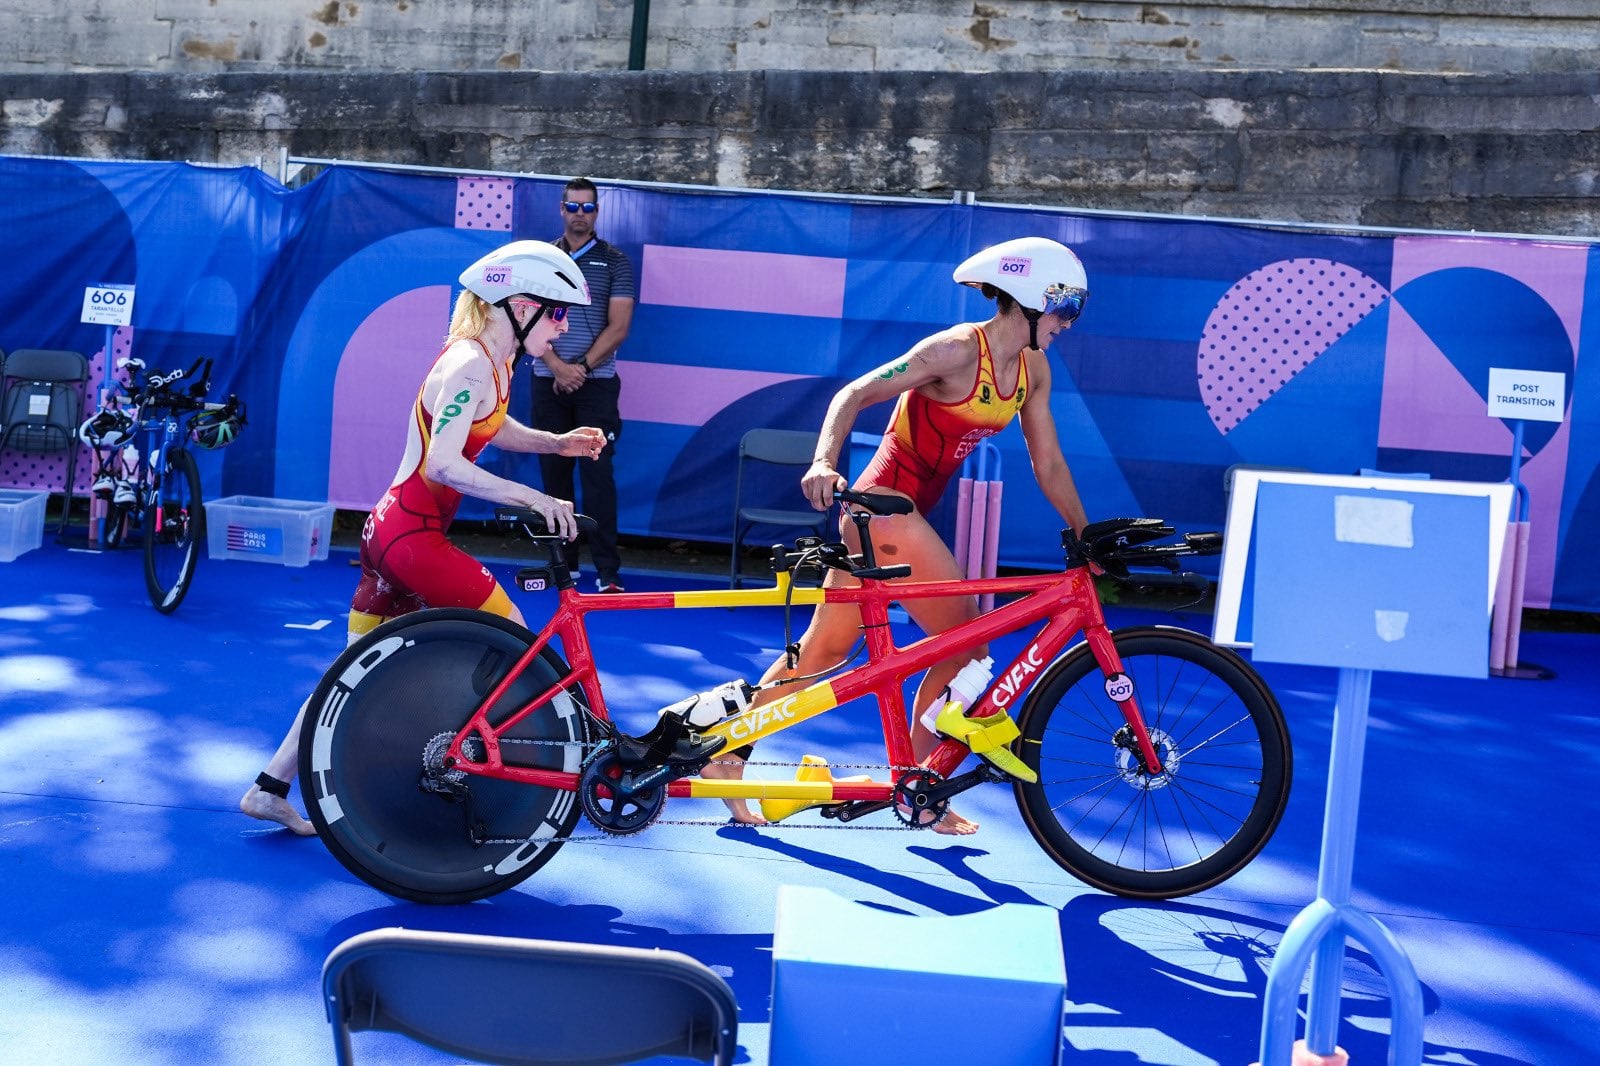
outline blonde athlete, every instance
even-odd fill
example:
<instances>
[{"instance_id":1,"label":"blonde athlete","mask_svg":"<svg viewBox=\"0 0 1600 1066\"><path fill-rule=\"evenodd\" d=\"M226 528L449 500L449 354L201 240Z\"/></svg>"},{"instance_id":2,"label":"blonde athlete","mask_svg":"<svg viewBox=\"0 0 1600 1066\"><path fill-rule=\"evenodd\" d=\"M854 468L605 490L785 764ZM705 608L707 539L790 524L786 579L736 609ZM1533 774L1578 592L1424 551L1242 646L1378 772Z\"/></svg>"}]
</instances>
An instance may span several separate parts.
<instances>
[{"instance_id":1,"label":"blonde athlete","mask_svg":"<svg viewBox=\"0 0 1600 1066\"><path fill-rule=\"evenodd\" d=\"M508 451L596 458L607 444L599 428L584 427L559 435L531 429L506 416L512 371L520 353L538 357L567 326L567 307L590 302L582 272L566 253L544 242L518 241L500 248L466 268L445 345L423 383L413 406L405 453L393 483L365 520L360 551L362 577L352 600L347 635L352 642L384 621L427 607L457 606L485 610L522 623L523 618L502 587L478 561L449 542L445 535L463 495L534 510L570 541L576 534L572 504L480 469L474 463L487 443ZM296 770L303 706L288 734L239 805L251 817L276 822L303 836L316 832L286 798Z\"/></svg>"},{"instance_id":2,"label":"blonde athlete","mask_svg":"<svg viewBox=\"0 0 1600 1066\"><path fill-rule=\"evenodd\" d=\"M958 324L924 339L903 356L850 382L832 398L821 429L815 461L802 480L802 490L815 509L826 510L845 481L835 465L861 409L893 399L895 406L880 448L853 486L856 490L893 493L913 500L916 510L909 515L874 518L871 531L880 564L910 564L914 581L960 579L961 568L926 517L966 455L984 438L999 432L1015 418L1020 423L1036 480L1045 496L1076 533L1086 525L1086 515L1060 447L1049 403L1051 372L1044 349L1076 320L1088 296L1086 273L1073 251L1047 238L1021 238L984 249L955 268L953 281L978 288L997 304L994 316L980 324ZM779 659L762 678L763 685L784 677L813 675L845 659L860 632L860 611L851 604L819 605L802 640L796 668ZM982 646L930 667L921 680L913 704L913 752L920 762L936 748L940 738L915 720L967 661L988 654ZM938 633L977 617L976 597L907 600L901 605L927 634ZM705 767L703 778L739 778L748 747ZM963 835L977 831L977 824L951 811L934 828L939 833ZM735 822L765 822L742 800L727 800ZM861 551L852 523L842 521L842 537L853 553ZM837 571L829 571L828 584L855 583ZM762 693L767 700L783 694L779 687Z\"/></svg>"}]
</instances>

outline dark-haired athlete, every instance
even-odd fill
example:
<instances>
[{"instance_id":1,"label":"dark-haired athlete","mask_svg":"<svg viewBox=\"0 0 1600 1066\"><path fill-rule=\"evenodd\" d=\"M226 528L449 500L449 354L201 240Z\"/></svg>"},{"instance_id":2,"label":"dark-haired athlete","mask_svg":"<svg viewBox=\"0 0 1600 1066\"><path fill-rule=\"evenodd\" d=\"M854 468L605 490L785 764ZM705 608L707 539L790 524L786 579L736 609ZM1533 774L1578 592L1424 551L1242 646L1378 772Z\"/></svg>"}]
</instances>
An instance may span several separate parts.
<instances>
[{"instance_id":1,"label":"dark-haired athlete","mask_svg":"<svg viewBox=\"0 0 1600 1066\"><path fill-rule=\"evenodd\" d=\"M958 324L924 339L902 357L856 379L833 396L821 429L815 461L802 480L802 490L815 508L825 510L845 481L835 466L860 410L893 399L896 405L879 449L853 486L857 491L892 492L912 500L917 510L908 515L874 518L873 541L880 564L909 564L916 581L960 579L961 567L925 517L975 444L1019 418L1036 480L1047 498L1074 532L1086 525L1086 515L1060 447L1049 403L1051 373L1044 349L1076 320L1088 296L1086 273L1071 249L1046 238L1026 238L998 244L971 257L954 270L953 281L976 287L998 304L994 316L982 324ZM781 659L767 671L762 683L821 672L846 658L862 624L859 609L849 604L818 605L800 644L799 663L792 669ZM978 610L975 596L906 600L905 610L930 636L975 618ZM920 683L912 706L915 720L971 657L984 657L988 650L981 646L929 667ZM740 778L748 748L706 766L703 778ZM920 762L938 745L938 736L914 720L913 752ZM937 832L961 835L976 832L977 824L951 811L934 827ZM762 823L743 800L726 800L736 822ZM842 521L841 536L852 552L861 551L852 522ZM829 585L854 584L854 579L830 569ZM767 689L762 698L778 698L782 689ZM773 808L788 814L791 804Z\"/></svg>"}]
</instances>

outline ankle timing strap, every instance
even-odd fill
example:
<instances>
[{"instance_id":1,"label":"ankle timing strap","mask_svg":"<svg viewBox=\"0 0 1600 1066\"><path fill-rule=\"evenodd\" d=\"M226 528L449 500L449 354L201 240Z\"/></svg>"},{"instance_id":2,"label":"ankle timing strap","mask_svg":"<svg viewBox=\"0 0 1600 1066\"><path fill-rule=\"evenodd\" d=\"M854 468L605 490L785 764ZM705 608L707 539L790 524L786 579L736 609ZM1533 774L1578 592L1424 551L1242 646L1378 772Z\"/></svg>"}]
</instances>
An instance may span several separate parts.
<instances>
[{"instance_id":1,"label":"ankle timing strap","mask_svg":"<svg viewBox=\"0 0 1600 1066\"><path fill-rule=\"evenodd\" d=\"M255 782L258 787L264 792L286 799L289 793L290 787L289 783L271 776L264 772L259 774Z\"/></svg>"}]
</instances>

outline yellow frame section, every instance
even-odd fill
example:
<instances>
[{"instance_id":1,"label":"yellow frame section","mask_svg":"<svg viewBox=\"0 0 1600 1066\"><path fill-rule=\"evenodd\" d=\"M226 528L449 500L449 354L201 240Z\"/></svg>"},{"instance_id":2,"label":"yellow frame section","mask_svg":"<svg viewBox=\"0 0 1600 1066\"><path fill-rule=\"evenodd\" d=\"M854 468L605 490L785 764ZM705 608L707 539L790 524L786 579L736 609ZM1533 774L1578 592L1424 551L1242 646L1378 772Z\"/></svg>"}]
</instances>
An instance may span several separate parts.
<instances>
[{"instance_id":1,"label":"yellow frame section","mask_svg":"<svg viewBox=\"0 0 1600 1066\"><path fill-rule=\"evenodd\" d=\"M705 735L726 737L728 750L756 742L838 706L831 682L821 681L793 694L760 706L751 708L702 731Z\"/></svg>"},{"instance_id":2,"label":"yellow frame section","mask_svg":"<svg viewBox=\"0 0 1600 1066\"><path fill-rule=\"evenodd\" d=\"M830 682L823 681L704 730L704 734L727 737L729 748L754 743L839 705ZM821 588L793 588L791 575L786 572L775 574L776 584L768 589L689 591L674 593L674 607L782 606L786 604L823 604L826 592ZM834 783L805 781L715 780L696 777L687 780L690 798L733 798L826 801L834 799Z\"/></svg>"},{"instance_id":3,"label":"yellow frame section","mask_svg":"<svg viewBox=\"0 0 1600 1066\"><path fill-rule=\"evenodd\" d=\"M686 591L674 593L674 607L698 607L781 606L786 603L815 605L824 602L824 588L792 588L791 576L786 572L776 574L776 584L771 588L743 590Z\"/></svg>"},{"instance_id":4,"label":"yellow frame section","mask_svg":"<svg viewBox=\"0 0 1600 1066\"><path fill-rule=\"evenodd\" d=\"M687 782L689 789L688 798L719 798L774 799L816 801L830 801L835 799L833 782L826 781L820 782L743 779L739 780L711 780L691 777ZM858 787L862 785L879 784L887 786L885 782L865 781L851 781L850 785Z\"/></svg>"}]
</instances>

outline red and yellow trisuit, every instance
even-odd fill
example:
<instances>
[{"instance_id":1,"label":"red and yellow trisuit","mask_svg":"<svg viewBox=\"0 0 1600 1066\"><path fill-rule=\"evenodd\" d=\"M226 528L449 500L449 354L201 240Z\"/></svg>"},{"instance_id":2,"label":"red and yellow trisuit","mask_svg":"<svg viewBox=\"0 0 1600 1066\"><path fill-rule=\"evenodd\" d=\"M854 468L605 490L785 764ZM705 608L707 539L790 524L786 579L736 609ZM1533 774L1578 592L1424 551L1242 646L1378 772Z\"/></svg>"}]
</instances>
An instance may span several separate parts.
<instances>
[{"instance_id":1,"label":"red and yellow trisuit","mask_svg":"<svg viewBox=\"0 0 1600 1066\"><path fill-rule=\"evenodd\" d=\"M918 512L926 516L937 503L952 476L980 441L1001 431L1010 423L1025 401L1028 383L1026 359L1019 359L1016 386L1008 395L1001 392L997 384L992 353L984 330L974 326L979 349L977 372L973 387L964 399L950 403L936 402L913 389L899 395L881 444L856 484L861 489L876 487L902 492L913 500Z\"/></svg>"},{"instance_id":2,"label":"red and yellow trisuit","mask_svg":"<svg viewBox=\"0 0 1600 1066\"><path fill-rule=\"evenodd\" d=\"M508 616L512 606L506 593L481 563L449 542L446 533L463 496L458 490L430 481L425 473L435 419L423 401L426 378L417 395L408 429L406 449L394 482L365 520L359 557L363 575L351 602L350 632L361 633L376 627L382 621L428 607L468 607ZM473 463L502 427L510 397L510 367L505 368L505 377L485 348L493 375L497 403L489 413L473 422L462 455Z\"/></svg>"}]
</instances>

